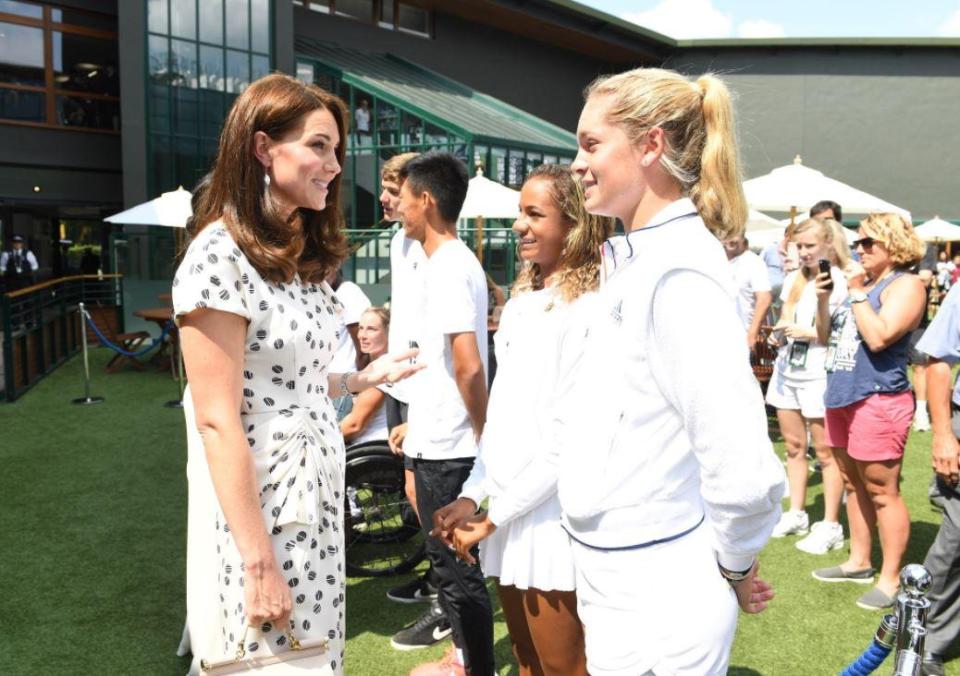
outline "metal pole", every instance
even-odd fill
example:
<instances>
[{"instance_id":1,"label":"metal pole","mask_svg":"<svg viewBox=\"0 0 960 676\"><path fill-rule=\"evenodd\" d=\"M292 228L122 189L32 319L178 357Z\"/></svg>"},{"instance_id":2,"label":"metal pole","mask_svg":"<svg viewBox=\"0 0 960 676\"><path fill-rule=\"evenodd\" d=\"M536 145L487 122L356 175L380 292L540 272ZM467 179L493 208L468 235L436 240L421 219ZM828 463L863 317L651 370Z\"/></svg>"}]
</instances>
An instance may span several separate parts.
<instances>
[{"instance_id":1,"label":"metal pole","mask_svg":"<svg viewBox=\"0 0 960 676\"><path fill-rule=\"evenodd\" d=\"M164 406L168 408L183 408L184 378L184 369L182 352L180 338L176 324L173 330L177 332L176 343L176 354L178 377L179 399L167 401Z\"/></svg>"},{"instance_id":2,"label":"metal pole","mask_svg":"<svg viewBox=\"0 0 960 676\"><path fill-rule=\"evenodd\" d=\"M89 405L101 403L104 401L104 397L90 397L90 373L88 351L87 331L85 323L86 312L83 301L78 304L78 309L80 317L80 323L84 371L84 397L73 399L72 404Z\"/></svg>"},{"instance_id":3,"label":"metal pole","mask_svg":"<svg viewBox=\"0 0 960 676\"><path fill-rule=\"evenodd\" d=\"M896 613L898 630L896 647L894 676L920 676L925 643L927 614L931 603L925 596L932 585L932 577L924 567L918 564L910 564L902 569L900 576L900 589L896 601Z\"/></svg>"}]
</instances>

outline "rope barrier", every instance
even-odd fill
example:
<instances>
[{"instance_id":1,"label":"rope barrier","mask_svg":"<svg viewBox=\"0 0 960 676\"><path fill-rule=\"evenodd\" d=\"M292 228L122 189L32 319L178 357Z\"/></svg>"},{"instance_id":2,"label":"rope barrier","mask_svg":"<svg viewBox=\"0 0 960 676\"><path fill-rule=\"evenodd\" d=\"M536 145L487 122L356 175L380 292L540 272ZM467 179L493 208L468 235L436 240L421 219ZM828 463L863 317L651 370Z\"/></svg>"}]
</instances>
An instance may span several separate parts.
<instances>
[{"instance_id":1,"label":"rope barrier","mask_svg":"<svg viewBox=\"0 0 960 676\"><path fill-rule=\"evenodd\" d=\"M874 639L869 647L849 666L841 673L841 676L867 676L875 671L884 661L891 651L891 647L883 645Z\"/></svg>"},{"instance_id":2,"label":"rope barrier","mask_svg":"<svg viewBox=\"0 0 960 676\"><path fill-rule=\"evenodd\" d=\"M88 311L81 309L82 313L90 327L103 345L124 356L129 357L139 357L151 351L164 341L169 332L173 326L173 321L171 320L163 327L160 335L156 338L146 347L135 352L128 351L109 340L99 329L92 319Z\"/></svg>"}]
</instances>

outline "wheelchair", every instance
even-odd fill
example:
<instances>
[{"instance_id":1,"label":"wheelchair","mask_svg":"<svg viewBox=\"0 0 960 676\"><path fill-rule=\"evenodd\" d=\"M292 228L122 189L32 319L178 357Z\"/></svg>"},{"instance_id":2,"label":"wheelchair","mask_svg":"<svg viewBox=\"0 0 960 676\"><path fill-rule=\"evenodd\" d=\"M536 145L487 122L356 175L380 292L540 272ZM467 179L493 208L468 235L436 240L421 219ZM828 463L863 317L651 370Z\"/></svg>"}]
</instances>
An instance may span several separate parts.
<instances>
[{"instance_id":1,"label":"wheelchair","mask_svg":"<svg viewBox=\"0 0 960 676\"><path fill-rule=\"evenodd\" d=\"M390 451L387 441L365 442L347 447L344 504L345 555L347 575L354 577L379 577L409 572L426 558L425 539L416 514L405 497L403 459Z\"/></svg>"}]
</instances>

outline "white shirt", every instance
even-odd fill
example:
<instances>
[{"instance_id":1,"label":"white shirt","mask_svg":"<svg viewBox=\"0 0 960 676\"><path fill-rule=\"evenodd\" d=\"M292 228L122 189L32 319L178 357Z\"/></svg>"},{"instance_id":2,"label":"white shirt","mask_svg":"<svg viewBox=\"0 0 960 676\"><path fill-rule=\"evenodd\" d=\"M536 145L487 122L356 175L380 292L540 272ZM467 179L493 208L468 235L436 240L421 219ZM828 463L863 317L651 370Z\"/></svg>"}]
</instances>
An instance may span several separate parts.
<instances>
[{"instance_id":1,"label":"white shirt","mask_svg":"<svg viewBox=\"0 0 960 676\"><path fill-rule=\"evenodd\" d=\"M766 414L760 388L750 368L742 327L737 316L731 271L719 241L707 230L689 199L681 199L664 208L647 226L629 234L632 253L613 267L605 254L607 278L595 301L589 304L580 328L586 335L582 359L570 369L575 385L560 388L569 393L555 410L553 419L562 443L558 487L567 531L578 541L595 548L628 547L670 537L699 526L711 529L720 563L731 570L745 570L767 540L779 517L785 473L768 439Z\"/></svg>"},{"instance_id":2,"label":"white shirt","mask_svg":"<svg viewBox=\"0 0 960 676\"><path fill-rule=\"evenodd\" d=\"M356 108L355 114L356 128L358 132L370 132L370 111L362 108Z\"/></svg>"},{"instance_id":3,"label":"white shirt","mask_svg":"<svg viewBox=\"0 0 960 676\"><path fill-rule=\"evenodd\" d=\"M357 324L363 312L371 306L370 300L357 284L344 280L335 292L336 298L340 301L344 308L340 318L340 324L337 331L338 345L332 362L329 368L331 373L343 373L356 371L356 349L347 327L352 324Z\"/></svg>"},{"instance_id":4,"label":"white shirt","mask_svg":"<svg viewBox=\"0 0 960 676\"><path fill-rule=\"evenodd\" d=\"M395 353L405 351L411 347L411 342L417 342L418 324L422 321L424 300L423 275L427 259L421 244L417 241L406 236L401 226L391 239L390 246L391 280L391 298L390 302L391 322L388 340L388 352ZM410 403L410 387L407 379L391 385L387 392L396 399L405 403Z\"/></svg>"},{"instance_id":5,"label":"white shirt","mask_svg":"<svg viewBox=\"0 0 960 676\"><path fill-rule=\"evenodd\" d=\"M470 419L454 377L450 334L474 332L485 375L488 369L487 342L487 290L485 274L475 256L458 238L442 243L428 259L424 269L424 313L419 323L416 341L420 347L419 360L427 367L409 379L412 393L408 415L409 428L404 443L404 451L409 457L435 460L474 457L478 449Z\"/></svg>"},{"instance_id":6,"label":"white shirt","mask_svg":"<svg viewBox=\"0 0 960 676\"><path fill-rule=\"evenodd\" d=\"M20 250L21 269L26 272L37 271L39 267L37 259L31 250L25 248ZM0 253L0 274L6 274L8 266L13 266L17 258L16 252L11 250Z\"/></svg>"},{"instance_id":7,"label":"white shirt","mask_svg":"<svg viewBox=\"0 0 960 676\"><path fill-rule=\"evenodd\" d=\"M351 446L370 441L376 441L387 440L389 433L386 414L385 401L381 401L373 415L367 422L359 434L348 442Z\"/></svg>"},{"instance_id":8,"label":"white shirt","mask_svg":"<svg viewBox=\"0 0 960 676\"><path fill-rule=\"evenodd\" d=\"M794 347L796 341L789 339L779 349L775 367L787 381L806 381L826 378L825 364L827 349L826 345L820 344L815 340L807 341L808 347ZM815 283L811 281L806 284L796 305L795 318L784 317L782 321L789 321L807 328L815 328L815 320L818 304ZM846 279L842 271L834 265L830 273L835 287L829 296L829 306L830 316L841 305L848 295ZM780 296L781 301L786 303L796 280L802 271L798 270L788 274L785 278ZM805 351L805 356L800 354L800 350Z\"/></svg>"},{"instance_id":9,"label":"white shirt","mask_svg":"<svg viewBox=\"0 0 960 676\"><path fill-rule=\"evenodd\" d=\"M749 329L753 317L756 304L755 293L771 291L771 285L766 266L762 259L750 250L747 250L735 258L729 261L730 266L733 271L734 280L737 290L737 311L745 329Z\"/></svg>"}]
</instances>

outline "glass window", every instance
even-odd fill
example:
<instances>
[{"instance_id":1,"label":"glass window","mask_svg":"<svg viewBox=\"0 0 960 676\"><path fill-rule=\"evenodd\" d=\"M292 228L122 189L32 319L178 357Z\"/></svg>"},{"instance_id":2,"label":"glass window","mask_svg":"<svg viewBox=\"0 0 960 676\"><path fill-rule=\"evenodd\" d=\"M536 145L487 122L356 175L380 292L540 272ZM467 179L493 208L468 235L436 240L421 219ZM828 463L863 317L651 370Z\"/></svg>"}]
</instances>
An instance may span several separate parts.
<instances>
[{"instance_id":1,"label":"glass window","mask_svg":"<svg viewBox=\"0 0 960 676\"><path fill-rule=\"evenodd\" d=\"M115 96L119 95L117 42L77 34L52 31L53 66L57 88L90 92Z\"/></svg>"},{"instance_id":2,"label":"glass window","mask_svg":"<svg viewBox=\"0 0 960 676\"><path fill-rule=\"evenodd\" d=\"M167 38L150 35L148 41L148 67L150 76L152 81L166 84L170 83L170 61L169 42Z\"/></svg>"},{"instance_id":3,"label":"glass window","mask_svg":"<svg viewBox=\"0 0 960 676\"><path fill-rule=\"evenodd\" d=\"M394 0L381 0L380 7L379 25L384 28L394 29L395 18L394 7Z\"/></svg>"},{"instance_id":4,"label":"glass window","mask_svg":"<svg viewBox=\"0 0 960 676\"><path fill-rule=\"evenodd\" d=\"M197 89L198 83L197 60L196 52L197 48L196 43L179 40L171 40L171 85Z\"/></svg>"},{"instance_id":5,"label":"glass window","mask_svg":"<svg viewBox=\"0 0 960 676\"><path fill-rule=\"evenodd\" d=\"M423 35L429 35L429 14L427 10L421 9L401 2L399 5L398 28L407 31Z\"/></svg>"},{"instance_id":6,"label":"glass window","mask_svg":"<svg viewBox=\"0 0 960 676\"><path fill-rule=\"evenodd\" d=\"M7 13L31 18L42 19L42 7L29 3L10 0L0 0L0 13Z\"/></svg>"},{"instance_id":7,"label":"glass window","mask_svg":"<svg viewBox=\"0 0 960 676\"><path fill-rule=\"evenodd\" d=\"M522 182L524 175L524 156L522 151L510 151L508 155L508 165L507 184L512 187L519 187Z\"/></svg>"},{"instance_id":8,"label":"glass window","mask_svg":"<svg viewBox=\"0 0 960 676\"><path fill-rule=\"evenodd\" d=\"M45 101L45 95L39 92L4 89L0 88L0 118L23 121L46 122Z\"/></svg>"},{"instance_id":9,"label":"glass window","mask_svg":"<svg viewBox=\"0 0 960 676\"><path fill-rule=\"evenodd\" d=\"M211 43L217 45L223 45L223 0L202 0L199 4L199 39L203 42Z\"/></svg>"},{"instance_id":10,"label":"glass window","mask_svg":"<svg viewBox=\"0 0 960 676\"><path fill-rule=\"evenodd\" d=\"M269 53L270 43L270 37L269 33L271 25L268 0L250 0L251 26L251 49L256 52Z\"/></svg>"},{"instance_id":11,"label":"glass window","mask_svg":"<svg viewBox=\"0 0 960 676\"><path fill-rule=\"evenodd\" d=\"M506 182L506 150L502 148L496 147L491 150L491 166L487 172L487 176L502 184Z\"/></svg>"},{"instance_id":12,"label":"glass window","mask_svg":"<svg viewBox=\"0 0 960 676\"><path fill-rule=\"evenodd\" d=\"M251 82L269 74L270 72L270 63L268 57L254 54L251 60Z\"/></svg>"},{"instance_id":13,"label":"glass window","mask_svg":"<svg viewBox=\"0 0 960 676\"><path fill-rule=\"evenodd\" d=\"M56 96L56 113L58 123L65 126L80 127L120 131L120 111L118 102L99 99L87 99L79 97Z\"/></svg>"},{"instance_id":14,"label":"glass window","mask_svg":"<svg viewBox=\"0 0 960 676\"><path fill-rule=\"evenodd\" d=\"M171 4L170 9L170 33L172 36L190 39L196 39L196 0L170 0Z\"/></svg>"},{"instance_id":15,"label":"glass window","mask_svg":"<svg viewBox=\"0 0 960 676\"><path fill-rule=\"evenodd\" d=\"M27 85L43 86L45 82L44 73L43 29L0 22L0 82Z\"/></svg>"},{"instance_id":16,"label":"glass window","mask_svg":"<svg viewBox=\"0 0 960 676\"><path fill-rule=\"evenodd\" d=\"M306 84L313 84L314 80L314 68L312 64L303 62L297 62L296 67L296 77L302 82Z\"/></svg>"},{"instance_id":17,"label":"glass window","mask_svg":"<svg viewBox=\"0 0 960 676\"><path fill-rule=\"evenodd\" d=\"M51 18L54 23L61 23L107 31L116 31L117 27L115 18L107 15L65 8L51 8Z\"/></svg>"},{"instance_id":18,"label":"glass window","mask_svg":"<svg viewBox=\"0 0 960 676\"><path fill-rule=\"evenodd\" d=\"M544 155L543 159L543 163L546 164L557 164L557 157L553 155Z\"/></svg>"},{"instance_id":19,"label":"glass window","mask_svg":"<svg viewBox=\"0 0 960 676\"><path fill-rule=\"evenodd\" d=\"M167 133L171 130L170 117L170 109L171 89L165 84L150 84L148 89L149 99L149 113L148 126L151 131L157 133Z\"/></svg>"},{"instance_id":20,"label":"glass window","mask_svg":"<svg viewBox=\"0 0 960 676\"><path fill-rule=\"evenodd\" d=\"M174 117L174 134L194 136L199 136L199 92L184 88L178 88L173 93Z\"/></svg>"},{"instance_id":21,"label":"glass window","mask_svg":"<svg viewBox=\"0 0 960 676\"><path fill-rule=\"evenodd\" d=\"M201 90L199 93L200 97L200 133L201 137L213 138L215 142L219 136L224 118L224 96L218 92Z\"/></svg>"},{"instance_id":22,"label":"glass window","mask_svg":"<svg viewBox=\"0 0 960 676\"><path fill-rule=\"evenodd\" d=\"M248 85L250 81L249 62L249 58L247 52L240 52L232 50L227 50L226 71L226 92L240 94Z\"/></svg>"},{"instance_id":23,"label":"glass window","mask_svg":"<svg viewBox=\"0 0 960 676\"><path fill-rule=\"evenodd\" d=\"M224 92L224 50L218 47L212 47L201 44L199 48L200 58L199 87Z\"/></svg>"},{"instance_id":24,"label":"glass window","mask_svg":"<svg viewBox=\"0 0 960 676\"><path fill-rule=\"evenodd\" d=\"M148 16L148 30L151 32L164 34L168 33L168 4L167 0L148 0L147 8Z\"/></svg>"},{"instance_id":25,"label":"glass window","mask_svg":"<svg viewBox=\"0 0 960 676\"><path fill-rule=\"evenodd\" d=\"M247 0L226 0L226 42L227 46L243 49L249 49L249 35L248 4Z\"/></svg>"},{"instance_id":26,"label":"glass window","mask_svg":"<svg viewBox=\"0 0 960 676\"><path fill-rule=\"evenodd\" d=\"M337 0L334 6L337 15L345 16L362 20L368 22L372 22L373 16L373 0Z\"/></svg>"}]
</instances>

